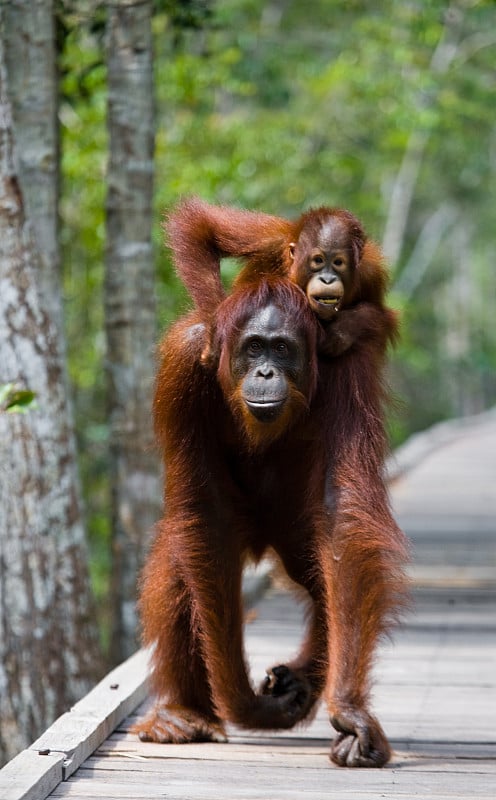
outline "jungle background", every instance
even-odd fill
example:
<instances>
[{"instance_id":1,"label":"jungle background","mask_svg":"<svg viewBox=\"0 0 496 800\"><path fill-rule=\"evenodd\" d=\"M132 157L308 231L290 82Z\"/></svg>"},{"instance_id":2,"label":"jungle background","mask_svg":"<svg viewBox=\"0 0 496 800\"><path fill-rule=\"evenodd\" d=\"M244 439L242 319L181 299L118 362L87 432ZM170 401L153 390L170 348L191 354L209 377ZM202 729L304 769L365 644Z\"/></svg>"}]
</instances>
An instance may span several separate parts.
<instances>
[{"instance_id":1,"label":"jungle background","mask_svg":"<svg viewBox=\"0 0 496 800\"><path fill-rule=\"evenodd\" d=\"M39 300L55 318L57 311L48 300L60 291L63 311L57 335L68 372L82 490L82 517L99 632L99 649L116 661L128 652L130 645L111 641L113 597L129 604L132 591L118 583L134 582L150 526L160 509L159 481L149 478L145 490L135 475L134 497L153 497L148 513L122 511L117 498L124 482L133 483L132 469L118 448L132 447L133 427L125 445L126 400L118 401L119 387L108 380L109 363L134 361L133 380L145 387L132 412L150 423L149 395L154 345L162 331L189 303L175 276L161 230L162 215L182 197L195 193L208 200L296 218L307 207L322 205L347 207L361 219L369 235L382 244L392 272L390 304L402 311L402 339L391 357L390 380L397 401L388 421L393 447L436 421L477 413L494 405L496 394L496 328L493 321L496 283L494 264L496 161L495 87L496 8L493 0L381 0L373 4L360 0L316 0L310 4L289 0L173 0L102 2L95 0L37 0L30 7L51 17L55 63L58 176L56 206L59 271L53 288ZM140 128L148 153L146 196L137 212L130 188L118 215L111 195L126 170L126 139ZM149 81L134 90L112 58L112 44L121 36L147 63ZM14 111L14 140L23 138L15 111L21 86L15 79L15 55L9 57L8 12L29 7L21 0L4 3L7 83ZM143 251L114 244L132 216L142 227L151 257L141 266ZM133 547L139 552L127 578L116 565L129 533L117 530L126 513L134 518ZM112 319L120 292L136 312L134 320ZM54 715L48 707L35 722L26 723L29 738ZM112 128L112 100L121 92L120 118ZM227 285L237 269L230 261L223 268ZM39 413L26 396L23 418ZM120 432L115 429L115 407L121 407ZM13 376L1 374L0 384L12 386ZM130 111L122 115L122 92ZM153 456L148 474L159 469ZM5 418L9 403L0 395ZM120 335L127 323L132 336Z\"/></svg>"}]
</instances>

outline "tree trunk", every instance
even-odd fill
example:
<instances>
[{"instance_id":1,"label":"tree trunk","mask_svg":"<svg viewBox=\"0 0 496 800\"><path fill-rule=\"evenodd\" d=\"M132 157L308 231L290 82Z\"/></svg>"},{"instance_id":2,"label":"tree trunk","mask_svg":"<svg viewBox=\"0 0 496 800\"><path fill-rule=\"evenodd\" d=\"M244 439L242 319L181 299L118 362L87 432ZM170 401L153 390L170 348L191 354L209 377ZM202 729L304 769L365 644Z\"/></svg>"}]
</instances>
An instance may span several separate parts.
<instances>
[{"instance_id":1,"label":"tree trunk","mask_svg":"<svg viewBox=\"0 0 496 800\"><path fill-rule=\"evenodd\" d=\"M25 215L14 158L11 109L8 101L2 36L0 40L0 341L3 349L0 361L0 385L10 383L36 392L36 406L25 414L0 412L0 759L8 759L25 746L90 687L98 666L98 648L89 590L87 555L81 518L73 436L69 419L57 329L43 308L38 284L39 270Z\"/></svg>"},{"instance_id":2,"label":"tree trunk","mask_svg":"<svg viewBox=\"0 0 496 800\"><path fill-rule=\"evenodd\" d=\"M13 117L19 176L28 218L33 228L40 268L39 285L44 294L44 306L52 320L62 331L62 309L60 285L60 261L58 241L59 149L58 122L57 118L58 98L53 0L10 0L5 6L4 14L5 34L5 55Z\"/></svg>"},{"instance_id":3,"label":"tree trunk","mask_svg":"<svg viewBox=\"0 0 496 800\"><path fill-rule=\"evenodd\" d=\"M154 133L151 20L152 2L122 1L108 4L108 79L109 93L108 120L110 147L108 174L105 306L107 345L107 369L109 384L112 505L112 540L113 544L112 589L113 620L111 654L115 663L133 652L137 645L136 604L136 584L147 541L147 534L159 515L161 490L158 462L154 451L150 417L153 365L153 350L156 334L153 257L151 240Z\"/></svg>"}]
</instances>

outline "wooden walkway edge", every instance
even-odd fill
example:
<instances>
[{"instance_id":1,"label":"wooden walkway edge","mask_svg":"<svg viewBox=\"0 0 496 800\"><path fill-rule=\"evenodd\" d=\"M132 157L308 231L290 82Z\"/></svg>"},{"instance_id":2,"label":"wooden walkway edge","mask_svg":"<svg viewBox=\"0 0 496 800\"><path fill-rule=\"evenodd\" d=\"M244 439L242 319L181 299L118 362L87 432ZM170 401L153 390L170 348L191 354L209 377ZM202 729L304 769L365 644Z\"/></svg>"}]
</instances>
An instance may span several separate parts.
<instances>
[{"instance_id":1,"label":"wooden walkway edge","mask_svg":"<svg viewBox=\"0 0 496 800\"><path fill-rule=\"evenodd\" d=\"M67 779L102 743L115 729L147 697L147 655L144 650L140 650L112 671L69 711L58 718L33 744L10 761L0 772L0 800L44 800L59 783Z\"/></svg>"},{"instance_id":2,"label":"wooden walkway edge","mask_svg":"<svg viewBox=\"0 0 496 800\"><path fill-rule=\"evenodd\" d=\"M17 755L0 770L0 800L44 800L62 781L66 781L105 740L147 697L148 656L146 651L141 649L105 676L90 692L56 720L31 746ZM257 567L247 568L243 580L243 596L246 607L251 607L260 597L270 584L270 567L265 563Z\"/></svg>"}]
</instances>

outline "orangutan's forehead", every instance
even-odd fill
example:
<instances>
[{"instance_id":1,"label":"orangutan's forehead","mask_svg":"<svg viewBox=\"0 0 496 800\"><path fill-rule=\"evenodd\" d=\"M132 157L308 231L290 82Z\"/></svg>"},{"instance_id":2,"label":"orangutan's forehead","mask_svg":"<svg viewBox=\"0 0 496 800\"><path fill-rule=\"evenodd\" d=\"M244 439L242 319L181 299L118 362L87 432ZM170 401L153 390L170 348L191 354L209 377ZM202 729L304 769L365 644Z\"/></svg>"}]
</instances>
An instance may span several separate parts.
<instances>
[{"instance_id":1,"label":"orangutan's forehead","mask_svg":"<svg viewBox=\"0 0 496 800\"><path fill-rule=\"evenodd\" d=\"M335 217L330 216L319 221L311 227L304 228L299 238L299 240L305 248L319 247L325 250L334 249L341 249L349 247L349 231L344 221Z\"/></svg>"},{"instance_id":2,"label":"orangutan's forehead","mask_svg":"<svg viewBox=\"0 0 496 800\"><path fill-rule=\"evenodd\" d=\"M274 303L270 303L256 312L251 317L245 324L243 333L245 337L259 335L270 336L276 333L282 335L292 331L294 327L291 320L285 312Z\"/></svg>"},{"instance_id":3,"label":"orangutan's forehead","mask_svg":"<svg viewBox=\"0 0 496 800\"><path fill-rule=\"evenodd\" d=\"M320 225L318 232L318 246L324 247L346 247L348 244L348 231L347 227L343 221L339 219L331 217Z\"/></svg>"}]
</instances>

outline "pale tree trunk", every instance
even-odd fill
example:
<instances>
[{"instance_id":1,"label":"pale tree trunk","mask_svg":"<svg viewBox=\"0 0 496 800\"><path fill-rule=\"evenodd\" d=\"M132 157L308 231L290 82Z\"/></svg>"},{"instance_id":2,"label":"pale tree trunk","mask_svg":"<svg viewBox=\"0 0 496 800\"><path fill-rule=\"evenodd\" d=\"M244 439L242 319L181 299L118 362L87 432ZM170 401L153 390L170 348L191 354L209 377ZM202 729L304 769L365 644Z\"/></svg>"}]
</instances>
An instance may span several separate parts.
<instances>
[{"instance_id":1,"label":"pale tree trunk","mask_svg":"<svg viewBox=\"0 0 496 800\"><path fill-rule=\"evenodd\" d=\"M40 271L26 220L14 157L11 109L7 97L2 35L0 50L0 385L10 383L35 391L37 407L24 415L0 411L0 758L7 759L31 742L47 725L86 691L93 681L98 663L98 646L89 591L88 560L81 517L73 438L67 408L57 328L43 309L38 280Z\"/></svg>"},{"instance_id":2,"label":"pale tree trunk","mask_svg":"<svg viewBox=\"0 0 496 800\"><path fill-rule=\"evenodd\" d=\"M137 646L136 598L138 577L150 531L160 512L160 479L150 419L153 372L153 351L156 334L153 257L151 235L153 183L154 123L153 106L152 40L151 31L152 2L121 1L108 4L108 33L107 52L109 97L108 116L110 158L108 170L106 279L105 284L105 309L109 390L112 505L112 593L113 615L111 655L115 662L132 653Z\"/></svg>"},{"instance_id":3,"label":"pale tree trunk","mask_svg":"<svg viewBox=\"0 0 496 800\"><path fill-rule=\"evenodd\" d=\"M44 305L52 320L62 329L62 318L60 280L60 262L58 238L59 151L57 114L58 102L58 85L56 71L55 30L53 0L9 0L4 9L5 41L5 55L13 117L19 175L28 218L33 228L40 267L39 285L44 294Z\"/></svg>"}]
</instances>

